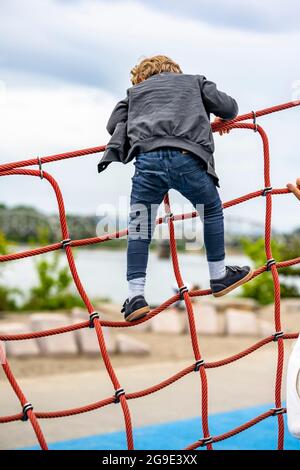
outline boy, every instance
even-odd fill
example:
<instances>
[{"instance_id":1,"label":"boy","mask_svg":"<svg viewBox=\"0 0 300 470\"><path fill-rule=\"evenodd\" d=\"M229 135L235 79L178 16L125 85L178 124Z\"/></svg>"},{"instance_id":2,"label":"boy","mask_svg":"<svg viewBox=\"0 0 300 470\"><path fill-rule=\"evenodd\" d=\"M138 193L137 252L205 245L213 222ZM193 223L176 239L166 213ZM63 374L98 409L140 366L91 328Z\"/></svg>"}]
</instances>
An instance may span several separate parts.
<instances>
[{"instance_id":1,"label":"boy","mask_svg":"<svg viewBox=\"0 0 300 470\"><path fill-rule=\"evenodd\" d=\"M115 106L107 125L108 132L112 135L120 123L125 123L129 147L125 163L135 157L135 173L132 179L127 256L127 278L129 285L129 295L123 305L122 311L126 321L138 320L151 310L144 297L144 291L149 247L155 226L157 210L165 195L171 188L176 189L192 203L196 209L200 204L204 206L203 222L204 226L204 240L209 269L211 290L214 296L222 296L250 279L252 272L249 266L225 266L223 210L217 187L219 183L214 167L214 145L210 121L210 112L222 120L231 120L237 116L238 108L236 101L225 93L218 91L215 84L200 75L184 74L177 63L165 56L159 55L143 60L131 70L131 81L133 86L127 89L127 96Z\"/></svg>"}]
</instances>

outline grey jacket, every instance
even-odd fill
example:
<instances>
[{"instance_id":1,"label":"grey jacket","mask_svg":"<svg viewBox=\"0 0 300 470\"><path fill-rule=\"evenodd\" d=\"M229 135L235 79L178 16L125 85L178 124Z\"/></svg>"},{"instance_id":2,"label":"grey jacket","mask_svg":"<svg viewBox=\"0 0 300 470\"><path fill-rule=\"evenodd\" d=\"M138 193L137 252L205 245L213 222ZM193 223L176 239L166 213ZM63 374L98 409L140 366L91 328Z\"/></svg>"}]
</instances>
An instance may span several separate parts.
<instances>
[{"instance_id":1,"label":"grey jacket","mask_svg":"<svg viewBox=\"0 0 300 470\"><path fill-rule=\"evenodd\" d=\"M132 160L137 153L150 151L160 147L173 147L187 150L195 154L205 162L207 170L214 178L216 185L219 186L219 179L216 174L213 154L214 150L214 144L210 120L210 113L226 120L234 119L238 113L238 106L235 100L225 93L218 90L215 83L208 80L203 75L181 74L170 72L164 72L151 76L146 80L127 89L127 94L126 98L118 102L111 114L106 129L112 136L98 166L98 172L102 171L111 161L119 161L126 163Z\"/></svg>"}]
</instances>

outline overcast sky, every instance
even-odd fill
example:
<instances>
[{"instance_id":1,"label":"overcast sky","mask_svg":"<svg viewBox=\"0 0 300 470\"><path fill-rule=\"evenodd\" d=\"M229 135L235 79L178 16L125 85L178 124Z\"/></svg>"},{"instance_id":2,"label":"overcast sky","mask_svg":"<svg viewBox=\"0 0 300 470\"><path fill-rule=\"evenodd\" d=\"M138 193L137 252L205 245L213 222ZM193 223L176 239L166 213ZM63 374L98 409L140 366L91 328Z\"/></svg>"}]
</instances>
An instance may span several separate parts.
<instances>
[{"instance_id":1,"label":"overcast sky","mask_svg":"<svg viewBox=\"0 0 300 470\"><path fill-rule=\"evenodd\" d=\"M4 162L57 153L105 144L110 138L104 127L117 101L123 98L130 83L130 69L143 57L156 54L166 54L178 62L184 72L202 74L217 83L219 88L233 95L238 101L241 113L300 98L300 79L299 60L300 52L299 1L254 0L250 1L227 0L147 1L53 0L9 0L0 4L0 161ZM98 155L47 165L47 170L57 179L63 192L67 210L71 213L96 214L100 203L118 204L119 196L129 196L133 165L112 164L101 176L97 174ZM263 187L262 147L258 135L248 131L237 130L224 137L216 136L216 165L221 184L220 193L224 201ZM271 178L274 187L283 187L300 175L299 162L299 128L300 108L259 119L270 137L271 162ZM13 205L20 203L34 205L49 212L56 212L55 199L47 183L36 178L14 176L1 179L0 201ZM299 201L289 195L274 198L274 226L279 230L299 226ZM227 210L230 215L263 220L264 198ZM172 200L178 202L183 200L172 191Z\"/></svg>"}]
</instances>

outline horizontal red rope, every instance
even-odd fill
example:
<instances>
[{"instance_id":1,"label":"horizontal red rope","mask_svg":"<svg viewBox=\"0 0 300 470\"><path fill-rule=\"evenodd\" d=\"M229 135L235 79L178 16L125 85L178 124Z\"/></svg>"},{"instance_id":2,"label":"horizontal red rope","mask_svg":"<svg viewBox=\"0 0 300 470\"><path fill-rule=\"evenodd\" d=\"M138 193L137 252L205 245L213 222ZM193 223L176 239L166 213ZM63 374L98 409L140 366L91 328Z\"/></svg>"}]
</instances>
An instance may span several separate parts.
<instances>
[{"instance_id":1,"label":"horizontal red rope","mask_svg":"<svg viewBox=\"0 0 300 470\"><path fill-rule=\"evenodd\" d=\"M240 426L233 429L232 430L220 435L212 437L212 442L214 443L222 441L234 436L244 431L257 424L263 420L273 415L272 411L268 411L247 422ZM188 446L185 450L194 450L198 448L203 446L205 440L201 439L200 440Z\"/></svg>"},{"instance_id":2,"label":"horizontal red rope","mask_svg":"<svg viewBox=\"0 0 300 470\"><path fill-rule=\"evenodd\" d=\"M14 169L19 168L26 166L38 165L39 163L38 157L43 165L44 164L54 162L61 160L78 157L89 155L105 151L106 145L101 145L101 146L72 151L54 155L37 157L25 160L15 162L11 162L5 163L0 165L0 172ZM256 111L256 116L259 117L267 115L272 113L289 109L300 105L300 100L296 100L294 101L285 103L275 106ZM237 116L234 120L228 121L225 123L216 124L212 123L212 127L213 133L228 126L234 123L247 120L252 119L253 115L252 112Z\"/></svg>"},{"instance_id":3,"label":"horizontal red rope","mask_svg":"<svg viewBox=\"0 0 300 470\"><path fill-rule=\"evenodd\" d=\"M37 410L35 413L36 417L41 419L58 418L79 414L95 410L114 403L114 397L108 397L100 401L79 407L66 410L41 412ZM155 385L139 391L126 394L127 400L140 398L149 395L169 386L194 371L195 364L192 364L179 372L159 383ZM265 345L274 341L273 336L269 336L251 346L245 350L222 360L204 363L203 367L209 369L216 368L230 364L254 352ZM21 413L13 415L0 417L0 423L12 422L21 419L22 415ZM283 336L284 340L293 339L297 339L300 333L290 333Z\"/></svg>"},{"instance_id":4,"label":"horizontal red rope","mask_svg":"<svg viewBox=\"0 0 300 470\"><path fill-rule=\"evenodd\" d=\"M16 260L38 255L57 250L62 248L61 241L50 245L28 250L24 250L23 252L15 253L11 253L4 255L0 255L0 262L4 262ZM128 229L123 229L123 230L98 237L94 237L83 239L73 240L69 243L71 247L80 247L103 243L109 240L122 238L128 235ZM257 190L259 191L252 192L227 202L223 203L223 207L226 208L233 206L262 195L263 190ZM194 211L190 213L174 215L174 221L178 221L190 219L198 216L198 212ZM291 193L287 188L276 188L278 189L273 189L271 193L275 195ZM156 221L156 226L164 223L164 217L159 217ZM5 176L15 174L20 174L13 171L5 172L0 176ZM39 176L39 173L30 171L30 175ZM27 174L25 169L23 174Z\"/></svg>"},{"instance_id":5,"label":"horizontal red rope","mask_svg":"<svg viewBox=\"0 0 300 470\"><path fill-rule=\"evenodd\" d=\"M6 335L0 334L0 341L13 341L33 339L71 332L80 329L87 327L90 325L89 321L85 321L69 325L63 327L40 331L37 331L29 333L10 335ZM142 319L130 322L122 321L116 321L100 320L101 326L119 328L126 327L126 328L135 326L149 321L154 317L169 307L180 299L179 294L176 294L163 303L159 306L151 310L147 316ZM198 290L189 291L188 295L191 297L195 297L209 295L211 294L211 289L196 289ZM289 266L295 265L300 263L300 257L295 259L276 263L278 268L285 268ZM253 271L252 279L253 278L261 274L267 270L265 265Z\"/></svg>"}]
</instances>

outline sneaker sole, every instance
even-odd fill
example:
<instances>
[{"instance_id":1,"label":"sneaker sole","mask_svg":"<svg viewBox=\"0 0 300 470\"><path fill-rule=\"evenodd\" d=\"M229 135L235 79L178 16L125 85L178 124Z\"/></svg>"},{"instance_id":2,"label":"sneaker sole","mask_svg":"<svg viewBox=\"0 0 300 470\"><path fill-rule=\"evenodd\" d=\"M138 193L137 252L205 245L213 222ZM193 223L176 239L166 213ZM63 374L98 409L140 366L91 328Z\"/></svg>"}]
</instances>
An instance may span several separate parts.
<instances>
[{"instance_id":1,"label":"sneaker sole","mask_svg":"<svg viewBox=\"0 0 300 470\"><path fill-rule=\"evenodd\" d=\"M211 294L215 297L220 297L225 295L236 288L248 281L252 276L253 272L251 269L248 274L244 277L235 283L219 292L213 293Z\"/></svg>"},{"instance_id":2,"label":"sneaker sole","mask_svg":"<svg viewBox=\"0 0 300 470\"><path fill-rule=\"evenodd\" d=\"M140 319L147 315L150 311L150 307L149 306L145 306L133 312L125 318L125 321L131 322L132 321Z\"/></svg>"}]
</instances>

